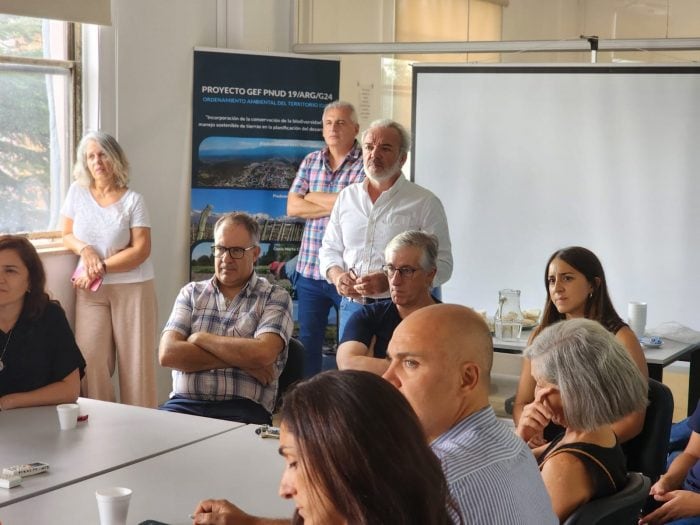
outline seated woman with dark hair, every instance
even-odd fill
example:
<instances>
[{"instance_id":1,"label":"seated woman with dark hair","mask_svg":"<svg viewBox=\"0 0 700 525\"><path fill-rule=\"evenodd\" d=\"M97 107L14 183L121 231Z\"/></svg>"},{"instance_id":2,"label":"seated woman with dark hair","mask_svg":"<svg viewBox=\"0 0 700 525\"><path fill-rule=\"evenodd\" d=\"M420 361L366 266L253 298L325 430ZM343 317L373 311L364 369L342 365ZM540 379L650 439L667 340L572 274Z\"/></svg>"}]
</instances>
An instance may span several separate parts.
<instances>
[{"instance_id":1,"label":"seated woman with dark hair","mask_svg":"<svg viewBox=\"0 0 700 525\"><path fill-rule=\"evenodd\" d=\"M550 256L545 269L544 280L547 296L540 326L534 330L528 343L532 343L545 328L562 320L581 318L597 321L608 330L623 347L644 377L648 377L646 360L640 344L635 334L616 312L609 295L604 270L598 257L588 249L576 245L556 251ZM523 359L521 374L513 410L513 418L516 426L526 406L535 399L535 386L531 373L531 365L529 359ZM629 415L614 423L613 427L621 442L625 442L634 437L641 431L644 423L645 411L640 411ZM546 442L544 438L550 438L552 433L540 428L540 432L534 433L529 443L531 447L540 446ZM554 435L561 430L556 428Z\"/></svg>"},{"instance_id":2,"label":"seated woman with dark hair","mask_svg":"<svg viewBox=\"0 0 700 525\"><path fill-rule=\"evenodd\" d=\"M84 372L85 362L76 342L63 310L58 302L50 300L45 290L46 277L42 263L33 245L23 237L6 235L0 237L0 409L5 410L23 407L74 402L79 395L80 379Z\"/></svg>"},{"instance_id":3,"label":"seated woman with dark hair","mask_svg":"<svg viewBox=\"0 0 700 525\"><path fill-rule=\"evenodd\" d=\"M405 398L387 381L369 372L347 370L323 372L299 384L285 395L281 417L279 450L287 465L280 484L280 497L295 499L296 510L291 523L334 525L348 524L439 525L452 523L448 514L448 490L440 464L429 447L419 421ZM207 500L200 503L195 511L195 524L288 523L288 520L271 520L249 516L226 500ZM458 512L451 506L453 515Z\"/></svg>"},{"instance_id":4,"label":"seated woman with dark hair","mask_svg":"<svg viewBox=\"0 0 700 525\"><path fill-rule=\"evenodd\" d=\"M569 516L576 508L590 500L612 494L624 488L626 481L626 460L612 425L631 413L642 410L647 405L647 387L646 380L621 344L599 323L585 319L573 319L555 324L543 330L524 355L530 360L532 376L535 386L535 400L523 414L517 426L517 433L527 441L550 422L563 426L565 431L549 443L533 450L556 514L562 520Z\"/></svg>"}]
</instances>

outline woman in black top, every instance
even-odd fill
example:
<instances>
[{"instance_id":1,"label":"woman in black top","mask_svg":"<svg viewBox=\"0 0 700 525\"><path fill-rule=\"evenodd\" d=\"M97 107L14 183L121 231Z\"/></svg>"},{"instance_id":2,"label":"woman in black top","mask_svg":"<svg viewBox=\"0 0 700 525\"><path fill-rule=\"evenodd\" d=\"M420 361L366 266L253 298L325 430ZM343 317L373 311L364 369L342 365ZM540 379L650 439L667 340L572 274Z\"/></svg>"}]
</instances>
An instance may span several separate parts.
<instances>
[{"instance_id":1,"label":"woman in black top","mask_svg":"<svg viewBox=\"0 0 700 525\"><path fill-rule=\"evenodd\" d=\"M634 412L642 410L647 404L647 387L646 380L621 344L598 322L586 319L573 319L557 323L543 330L524 354L531 362L532 377L535 383L535 400L523 412L516 431L524 440L529 441L532 434L552 422L564 427L564 431L549 444L533 449L555 512L562 521L581 505L592 499L612 494L622 489L626 481L626 461L613 427L615 422Z\"/></svg>"},{"instance_id":2,"label":"woman in black top","mask_svg":"<svg viewBox=\"0 0 700 525\"><path fill-rule=\"evenodd\" d=\"M46 278L42 263L32 244L23 237L6 235L0 237L0 409L5 410L23 407L74 402L79 395L80 379L84 373L85 361L77 346L64 312L58 302L50 300L45 290Z\"/></svg>"},{"instance_id":3,"label":"woman in black top","mask_svg":"<svg viewBox=\"0 0 700 525\"><path fill-rule=\"evenodd\" d=\"M609 295L604 271L601 262L593 252L583 247L572 246L555 251L547 261L544 278L547 295L541 322L530 337L529 344L536 340L542 330L562 320L580 318L591 319L600 323L621 343L644 376L648 377L647 363L640 344L635 334L616 312ZM532 379L529 360L524 358L513 411L513 418L516 426L525 407L534 400L534 383ZM644 421L645 412L641 411L628 416L614 423L614 429L622 443L634 437L641 431ZM532 437L530 446L539 446L545 443L541 432ZM548 432L544 437L552 437Z\"/></svg>"}]
</instances>

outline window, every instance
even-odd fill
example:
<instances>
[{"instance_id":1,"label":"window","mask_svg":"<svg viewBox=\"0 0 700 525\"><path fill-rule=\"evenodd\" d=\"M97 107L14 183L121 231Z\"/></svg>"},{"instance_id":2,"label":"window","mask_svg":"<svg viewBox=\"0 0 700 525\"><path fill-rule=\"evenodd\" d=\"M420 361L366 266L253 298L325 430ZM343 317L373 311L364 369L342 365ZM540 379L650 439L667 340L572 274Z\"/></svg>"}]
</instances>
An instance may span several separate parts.
<instances>
[{"instance_id":1,"label":"window","mask_svg":"<svg viewBox=\"0 0 700 525\"><path fill-rule=\"evenodd\" d=\"M0 203L0 233L45 232L58 229L61 203L70 180L70 167L73 153L77 114L80 104L76 102L79 91L75 88L78 82L79 46L75 25L71 23L0 14Z\"/></svg>"}]
</instances>

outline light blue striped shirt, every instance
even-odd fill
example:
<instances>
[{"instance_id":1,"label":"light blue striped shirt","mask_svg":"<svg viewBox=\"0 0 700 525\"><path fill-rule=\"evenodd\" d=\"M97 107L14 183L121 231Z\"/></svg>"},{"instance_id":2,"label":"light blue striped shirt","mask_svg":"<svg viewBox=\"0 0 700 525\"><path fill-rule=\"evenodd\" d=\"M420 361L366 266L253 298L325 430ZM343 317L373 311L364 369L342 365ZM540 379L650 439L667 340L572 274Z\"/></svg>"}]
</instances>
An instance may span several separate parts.
<instances>
[{"instance_id":1,"label":"light blue striped shirt","mask_svg":"<svg viewBox=\"0 0 700 525\"><path fill-rule=\"evenodd\" d=\"M461 512L464 523L504 525L537 525L558 524L559 521L553 512L550 500L533 455L523 440L497 418L491 407L486 407L462 420L431 443L432 449L441 461L451 495Z\"/></svg>"}]
</instances>

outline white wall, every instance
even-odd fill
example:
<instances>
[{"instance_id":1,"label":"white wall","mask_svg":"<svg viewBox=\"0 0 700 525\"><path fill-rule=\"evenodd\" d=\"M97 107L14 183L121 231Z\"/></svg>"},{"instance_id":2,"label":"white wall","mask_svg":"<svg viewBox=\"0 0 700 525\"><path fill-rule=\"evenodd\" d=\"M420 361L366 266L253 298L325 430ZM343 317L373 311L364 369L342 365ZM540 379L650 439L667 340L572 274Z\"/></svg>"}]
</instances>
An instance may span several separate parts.
<instances>
[{"instance_id":1,"label":"white wall","mask_svg":"<svg viewBox=\"0 0 700 525\"><path fill-rule=\"evenodd\" d=\"M192 85L192 49L196 46L216 45L216 2L212 0L113 0L113 14L115 41L115 68L114 133L129 157L132 167L131 187L144 195L152 218L152 258L156 271L156 284L160 326L166 321L176 293L187 279L190 170L190 140ZM169 370L158 368L159 401L164 400L169 392Z\"/></svg>"},{"instance_id":2,"label":"white wall","mask_svg":"<svg viewBox=\"0 0 700 525\"><path fill-rule=\"evenodd\" d=\"M393 41L395 20L394 21L395 0L325 0L321 2L300 2L300 25L298 33L299 41L305 43L340 42L370 42ZM366 128L370 122L378 118L391 115L391 102L386 95L382 75L382 57L375 55L339 55L341 70L339 93L339 99L352 103L357 109L361 129ZM402 123L409 126L409 120Z\"/></svg>"}]
</instances>

